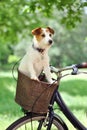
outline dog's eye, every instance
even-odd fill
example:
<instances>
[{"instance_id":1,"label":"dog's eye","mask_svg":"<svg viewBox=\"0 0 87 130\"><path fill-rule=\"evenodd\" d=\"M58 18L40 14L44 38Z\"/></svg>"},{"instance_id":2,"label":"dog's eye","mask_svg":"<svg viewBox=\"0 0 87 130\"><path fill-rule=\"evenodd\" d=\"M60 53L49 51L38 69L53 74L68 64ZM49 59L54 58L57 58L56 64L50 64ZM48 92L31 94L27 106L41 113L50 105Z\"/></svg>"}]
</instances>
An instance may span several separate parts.
<instances>
[{"instance_id":1,"label":"dog's eye","mask_svg":"<svg viewBox=\"0 0 87 130\"><path fill-rule=\"evenodd\" d=\"M45 37L45 34L40 35L43 37Z\"/></svg>"},{"instance_id":2,"label":"dog's eye","mask_svg":"<svg viewBox=\"0 0 87 130\"><path fill-rule=\"evenodd\" d=\"M52 35L53 34L49 34L50 38Z\"/></svg>"}]
</instances>

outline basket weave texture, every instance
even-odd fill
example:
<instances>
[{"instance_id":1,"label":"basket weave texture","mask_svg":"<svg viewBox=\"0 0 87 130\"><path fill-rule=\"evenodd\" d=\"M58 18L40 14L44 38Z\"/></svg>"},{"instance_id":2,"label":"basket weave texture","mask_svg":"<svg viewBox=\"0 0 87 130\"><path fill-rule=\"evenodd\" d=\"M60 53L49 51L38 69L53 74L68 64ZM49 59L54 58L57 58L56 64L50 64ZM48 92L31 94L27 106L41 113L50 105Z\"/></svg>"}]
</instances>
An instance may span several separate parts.
<instances>
[{"instance_id":1,"label":"basket weave texture","mask_svg":"<svg viewBox=\"0 0 87 130\"><path fill-rule=\"evenodd\" d=\"M32 112L39 113L47 113L48 109L48 106L50 103L51 98L54 92L57 88L57 85L59 84L50 84L46 82L41 81L31 80L30 78L19 71L18 72L18 78L16 92L15 100L20 106L26 110L28 110Z\"/></svg>"}]
</instances>

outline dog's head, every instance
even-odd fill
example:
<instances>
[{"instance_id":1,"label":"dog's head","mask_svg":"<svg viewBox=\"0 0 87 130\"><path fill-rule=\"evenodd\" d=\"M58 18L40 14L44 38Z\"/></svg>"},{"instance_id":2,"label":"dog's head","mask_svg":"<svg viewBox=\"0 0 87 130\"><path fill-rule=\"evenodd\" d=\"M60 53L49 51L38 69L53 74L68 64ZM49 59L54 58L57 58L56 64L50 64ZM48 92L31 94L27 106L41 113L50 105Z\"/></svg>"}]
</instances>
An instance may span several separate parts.
<instances>
[{"instance_id":1,"label":"dog's head","mask_svg":"<svg viewBox=\"0 0 87 130\"><path fill-rule=\"evenodd\" d=\"M41 27L37 28L33 30L32 31L33 36L34 35L36 42L37 43L39 47L46 48L51 46L53 42L52 35L54 34L54 30L53 29L49 27L45 28L39 28Z\"/></svg>"}]
</instances>

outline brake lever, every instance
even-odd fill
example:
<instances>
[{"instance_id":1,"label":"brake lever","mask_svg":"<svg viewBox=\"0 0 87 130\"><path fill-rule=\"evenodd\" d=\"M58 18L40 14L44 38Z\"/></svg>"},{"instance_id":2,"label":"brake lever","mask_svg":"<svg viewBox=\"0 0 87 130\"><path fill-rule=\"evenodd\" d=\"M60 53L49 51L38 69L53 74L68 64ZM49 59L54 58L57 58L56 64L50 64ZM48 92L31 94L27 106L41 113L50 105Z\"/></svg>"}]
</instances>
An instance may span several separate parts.
<instances>
[{"instance_id":1,"label":"brake lever","mask_svg":"<svg viewBox=\"0 0 87 130\"><path fill-rule=\"evenodd\" d=\"M73 68L73 70L71 74L73 75L77 75L78 73L78 69L74 64L72 70Z\"/></svg>"}]
</instances>

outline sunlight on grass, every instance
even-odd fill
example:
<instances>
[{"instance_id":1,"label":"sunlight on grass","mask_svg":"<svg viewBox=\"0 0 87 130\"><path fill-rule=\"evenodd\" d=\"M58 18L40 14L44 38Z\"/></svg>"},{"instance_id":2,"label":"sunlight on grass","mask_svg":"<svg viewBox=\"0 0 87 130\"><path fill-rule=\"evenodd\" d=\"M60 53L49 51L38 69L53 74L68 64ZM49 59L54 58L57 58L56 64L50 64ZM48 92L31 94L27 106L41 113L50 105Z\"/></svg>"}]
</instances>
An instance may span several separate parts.
<instances>
[{"instance_id":1,"label":"sunlight on grass","mask_svg":"<svg viewBox=\"0 0 87 130\"><path fill-rule=\"evenodd\" d=\"M9 85L7 85L7 88L9 91L14 93L15 91L15 86L14 88L11 84L9 88Z\"/></svg>"},{"instance_id":2,"label":"sunlight on grass","mask_svg":"<svg viewBox=\"0 0 87 130\"><path fill-rule=\"evenodd\" d=\"M0 77L12 77L12 73L10 72L8 72L0 71Z\"/></svg>"}]
</instances>

